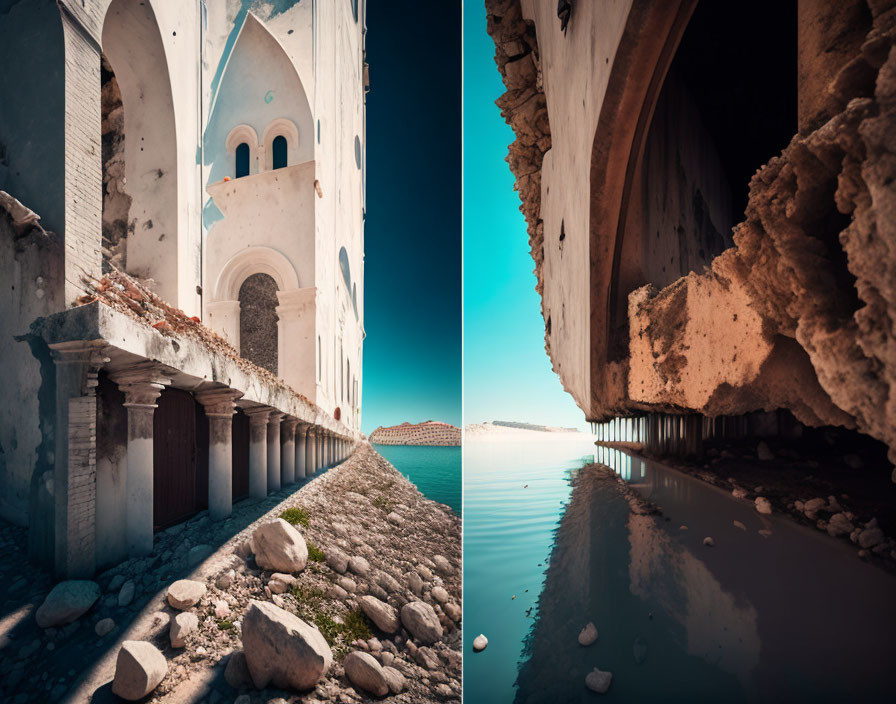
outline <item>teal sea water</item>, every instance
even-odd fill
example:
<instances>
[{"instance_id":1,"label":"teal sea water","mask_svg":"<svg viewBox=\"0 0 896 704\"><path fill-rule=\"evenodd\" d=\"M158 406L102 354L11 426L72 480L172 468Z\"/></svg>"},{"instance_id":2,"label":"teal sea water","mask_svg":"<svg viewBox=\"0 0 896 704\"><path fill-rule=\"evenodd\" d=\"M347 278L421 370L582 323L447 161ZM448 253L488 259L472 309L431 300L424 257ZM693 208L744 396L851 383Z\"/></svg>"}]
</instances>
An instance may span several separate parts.
<instances>
[{"instance_id":1,"label":"teal sea water","mask_svg":"<svg viewBox=\"0 0 896 704\"><path fill-rule=\"evenodd\" d=\"M750 503L661 464L609 449L558 443L468 442L464 450L465 515L464 536L464 704L538 704L610 702L894 702L892 664L896 651L896 577L856 557L856 547L782 515L760 515ZM634 512L613 477L585 464L602 463L662 512ZM601 696L585 689L585 676L595 667L614 673L609 693ZM590 647L580 646L576 637L589 620L596 625L600 638ZM471 641L481 632L490 639L487 649L473 654ZM714 547L704 545L704 537L713 537Z\"/></svg>"},{"instance_id":2,"label":"teal sea water","mask_svg":"<svg viewBox=\"0 0 896 704\"><path fill-rule=\"evenodd\" d=\"M448 505L457 515L461 515L462 503L462 458L461 447L445 447L386 445L373 444L373 447L415 485L429 499Z\"/></svg>"}]
</instances>

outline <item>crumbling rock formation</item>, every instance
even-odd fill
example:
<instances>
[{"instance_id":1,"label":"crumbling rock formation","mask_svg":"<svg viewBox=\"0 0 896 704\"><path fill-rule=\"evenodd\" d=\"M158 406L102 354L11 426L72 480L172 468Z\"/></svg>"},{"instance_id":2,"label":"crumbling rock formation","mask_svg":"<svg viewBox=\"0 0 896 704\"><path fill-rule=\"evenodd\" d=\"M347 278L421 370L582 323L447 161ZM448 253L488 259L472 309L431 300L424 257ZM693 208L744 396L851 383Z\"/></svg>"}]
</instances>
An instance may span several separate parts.
<instances>
[{"instance_id":1,"label":"crumbling rock formation","mask_svg":"<svg viewBox=\"0 0 896 704\"><path fill-rule=\"evenodd\" d=\"M541 193L541 169L544 155L551 147L551 135L545 95L542 86L537 41L534 25L522 17L519 0L486 0L487 31L496 44L495 60L507 90L496 102L506 122L513 128L516 138L510 146L506 160L516 179L516 188L522 202L520 209L526 219L532 257L535 262L536 289L541 296L543 287L542 267L544 231L540 215ZM545 349L550 354L550 333L545 334Z\"/></svg>"},{"instance_id":2,"label":"crumbling rock formation","mask_svg":"<svg viewBox=\"0 0 896 704\"><path fill-rule=\"evenodd\" d=\"M115 77L107 60L103 56L101 97L102 121L103 202L102 223L104 273L109 271L109 265L122 269L126 269L126 240L128 233L128 221L131 199L126 190L124 112L121 94Z\"/></svg>"},{"instance_id":3,"label":"crumbling rock formation","mask_svg":"<svg viewBox=\"0 0 896 704\"><path fill-rule=\"evenodd\" d=\"M779 156L770 160L752 179L744 221L734 229L735 246L717 257L708 273L692 273L659 291L647 285L629 296L629 356L611 383L607 399L598 399L607 415L640 410L734 415L760 409L788 408L806 425L832 424L855 428L887 443L896 462L896 193L896 2L873 0L866 9L872 23L863 40L838 45L843 62L812 109L812 118ZM522 18L519 0L487 0L488 30L496 44L496 61L508 90L497 103L517 136L507 159L516 177L542 293L542 231L539 217L540 163L551 142L544 97L540 89L535 38L531 25Z\"/></svg>"}]
</instances>

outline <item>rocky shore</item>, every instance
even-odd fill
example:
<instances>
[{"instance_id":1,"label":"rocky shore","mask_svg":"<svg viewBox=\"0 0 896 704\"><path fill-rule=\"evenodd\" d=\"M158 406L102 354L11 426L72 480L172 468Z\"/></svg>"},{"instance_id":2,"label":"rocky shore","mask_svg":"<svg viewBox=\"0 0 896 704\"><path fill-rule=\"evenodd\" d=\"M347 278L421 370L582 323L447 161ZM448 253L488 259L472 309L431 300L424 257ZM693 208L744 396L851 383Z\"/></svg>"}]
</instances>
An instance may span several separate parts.
<instances>
[{"instance_id":1,"label":"rocky shore","mask_svg":"<svg viewBox=\"0 0 896 704\"><path fill-rule=\"evenodd\" d=\"M33 593L4 637L4 660L14 663L2 679L4 702L57 701L113 701L112 693L157 702L233 702L253 704L307 701L360 702L373 700L418 702L459 700L461 689L461 520L447 507L427 499L367 444L345 462L261 510L238 506L228 526L216 527L203 516L157 535L156 550L149 558L128 561L90 582L64 583L43 599Z\"/></svg>"}]
</instances>

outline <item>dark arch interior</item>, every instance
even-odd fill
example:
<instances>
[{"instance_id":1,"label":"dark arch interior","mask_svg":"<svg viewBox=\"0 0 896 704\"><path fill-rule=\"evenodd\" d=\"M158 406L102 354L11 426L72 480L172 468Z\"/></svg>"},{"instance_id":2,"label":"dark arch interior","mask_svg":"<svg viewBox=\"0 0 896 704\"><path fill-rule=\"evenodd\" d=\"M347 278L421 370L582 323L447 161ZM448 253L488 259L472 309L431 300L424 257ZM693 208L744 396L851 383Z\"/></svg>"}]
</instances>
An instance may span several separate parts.
<instances>
[{"instance_id":1,"label":"dark arch interior","mask_svg":"<svg viewBox=\"0 0 896 704\"><path fill-rule=\"evenodd\" d=\"M278 374L278 333L276 308L278 304L277 285L272 277L263 273L257 273L248 277L241 286L239 291L240 313L240 356L275 374Z\"/></svg>"},{"instance_id":2,"label":"dark arch interior","mask_svg":"<svg viewBox=\"0 0 896 704\"><path fill-rule=\"evenodd\" d=\"M283 135L275 137L273 141L272 148L272 161L273 169L283 168L287 166L287 140Z\"/></svg>"},{"instance_id":3,"label":"dark arch interior","mask_svg":"<svg viewBox=\"0 0 896 704\"><path fill-rule=\"evenodd\" d=\"M250 171L250 152L249 145L245 142L237 145L235 156L235 177L238 178L249 175Z\"/></svg>"},{"instance_id":4,"label":"dark arch interior","mask_svg":"<svg viewBox=\"0 0 896 704\"><path fill-rule=\"evenodd\" d=\"M715 145L732 191L734 213L742 214L746 204L749 181L756 170L785 148L797 130L798 65L797 60L798 39L797 2L793 0L758 0L748 3L738 3L703 0L698 4L686 29L670 69L684 84L700 113L703 125Z\"/></svg>"}]
</instances>

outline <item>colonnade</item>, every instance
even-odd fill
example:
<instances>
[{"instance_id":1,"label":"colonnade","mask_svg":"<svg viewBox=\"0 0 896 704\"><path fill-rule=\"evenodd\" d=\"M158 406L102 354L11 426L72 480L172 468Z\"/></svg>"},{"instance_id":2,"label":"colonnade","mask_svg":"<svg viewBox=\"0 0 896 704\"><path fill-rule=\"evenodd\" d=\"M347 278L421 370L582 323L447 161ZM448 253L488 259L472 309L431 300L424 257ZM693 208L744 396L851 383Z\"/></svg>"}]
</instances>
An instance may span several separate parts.
<instances>
[{"instance_id":1,"label":"colonnade","mask_svg":"<svg viewBox=\"0 0 896 704\"><path fill-rule=\"evenodd\" d=\"M273 408L257 404L246 404L241 408L249 418L249 498L261 499L286 486L338 465L352 453L355 441L320 426L302 421ZM139 365L124 372L110 375L124 393L128 420L126 495L126 528L128 556L135 557L151 554L153 546L153 456L153 418L159 396L171 380L156 371L152 365ZM203 407L209 422L208 510L212 520L221 520L231 515L233 500L233 444L232 421L241 392L226 388L196 391L193 396Z\"/></svg>"}]
</instances>

